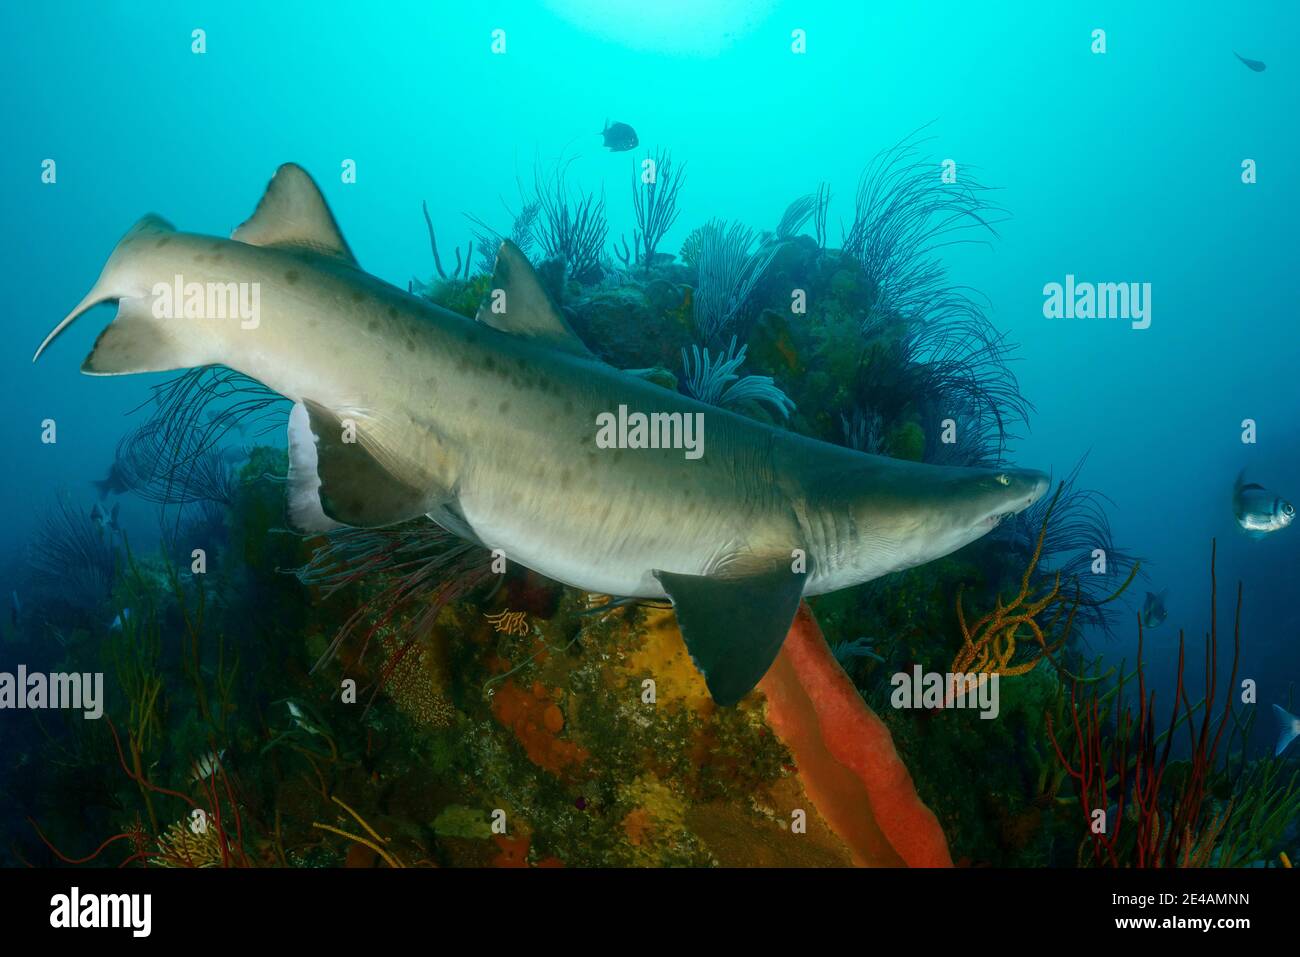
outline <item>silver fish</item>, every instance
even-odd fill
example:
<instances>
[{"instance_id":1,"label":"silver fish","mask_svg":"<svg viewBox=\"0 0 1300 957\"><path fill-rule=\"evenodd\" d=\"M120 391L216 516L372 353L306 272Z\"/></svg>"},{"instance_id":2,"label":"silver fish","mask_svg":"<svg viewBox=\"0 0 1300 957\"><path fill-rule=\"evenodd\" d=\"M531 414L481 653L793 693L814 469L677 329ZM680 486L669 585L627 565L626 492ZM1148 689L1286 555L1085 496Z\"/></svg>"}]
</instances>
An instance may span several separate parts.
<instances>
[{"instance_id":1,"label":"silver fish","mask_svg":"<svg viewBox=\"0 0 1300 957\"><path fill-rule=\"evenodd\" d=\"M1280 756L1300 734L1300 718L1274 703L1273 710L1278 727L1278 736L1275 747L1275 756Z\"/></svg>"},{"instance_id":2,"label":"silver fish","mask_svg":"<svg viewBox=\"0 0 1300 957\"><path fill-rule=\"evenodd\" d=\"M1291 503L1260 485L1245 482L1244 470L1238 476L1234 485L1232 504L1235 518L1240 528L1255 538L1290 526L1295 516L1295 508Z\"/></svg>"},{"instance_id":3,"label":"silver fish","mask_svg":"<svg viewBox=\"0 0 1300 957\"><path fill-rule=\"evenodd\" d=\"M1167 612L1165 604L1165 597L1168 591L1163 591L1158 594L1147 591L1141 615L1144 627L1153 628L1163 623L1167 617Z\"/></svg>"},{"instance_id":4,"label":"silver fish","mask_svg":"<svg viewBox=\"0 0 1300 957\"><path fill-rule=\"evenodd\" d=\"M209 751L204 755L193 762L191 766L191 782L195 783L204 781L213 776L222 765L225 755L225 750L217 752Z\"/></svg>"}]
</instances>

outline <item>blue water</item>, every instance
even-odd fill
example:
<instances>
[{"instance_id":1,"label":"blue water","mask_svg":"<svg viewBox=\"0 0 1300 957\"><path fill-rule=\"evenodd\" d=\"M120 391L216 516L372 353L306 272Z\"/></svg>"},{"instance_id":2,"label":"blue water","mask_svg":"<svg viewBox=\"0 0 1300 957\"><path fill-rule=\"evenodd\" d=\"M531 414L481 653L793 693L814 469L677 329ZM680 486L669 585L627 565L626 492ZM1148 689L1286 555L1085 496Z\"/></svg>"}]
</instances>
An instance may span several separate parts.
<instances>
[{"instance_id":1,"label":"blue water","mask_svg":"<svg viewBox=\"0 0 1300 957\"><path fill-rule=\"evenodd\" d=\"M6 301L1 369L4 534L11 556L30 535L35 516L59 486L86 496L155 375L92 380L76 370L112 308L102 305L76 323L34 367L29 358L44 335L88 290L117 238L143 213L156 211L186 231L226 235L249 215L275 167L294 160L316 175L360 263L398 286L432 271L419 203L426 199L446 251L469 238L468 211L502 229L535 160L573 155L572 182L606 192L612 238L633 228L629 187L633 155L604 152L596 135L606 118L633 123L644 146L664 145L689 166L682 217L661 247L674 251L691 227L716 215L771 229L790 200L830 181L833 245L865 162L927 122L931 153L992 184L1009 215L992 244L948 250L952 277L989 297L993 322L1020 346L1015 371L1036 412L1012 454L1017 464L1063 473L1088 452L1082 483L1108 495L1116 542L1148 559L1149 588L1169 588L1169 622L1152 637L1164 679L1178 626L1198 640L1207 626L1209 541L1218 537L1222 605L1237 578L1246 583L1244 675L1259 680L1261 701L1282 700L1300 672L1295 587L1300 528L1254 542L1234 531L1228 496L1238 469L1283 495L1300 499L1294 279L1300 9L1293 4L1016 4L1012 13L967 3L657 2L618 0L476 4L165 3L111 2L7 5L0 66L7 142L0 152ZM1070 274L1083 280L1151 282L1153 314L1149 330L1114 321L1044 319L1042 286ZM126 521L147 528L152 507L125 499ZM58 444L40 444L40 421L58 421ZM1133 655L1127 626L1106 653ZM1243 159L1258 162L1258 184L1240 182ZM1257 420L1259 443L1242 445L1244 418ZM806 30L807 54L791 53L791 30ZM1256 74L1234 59L1234 49L1269 66ZM190 52L193 29L206 30L207 53ZM1106 30L1107 53L1091 53L1092 30ZM44 159L57 161L57 184L41 183ZM492 54L493 29L506 30L506 54ZM356 183L340 182L341 163L356 161Z\"/></svg>"}]
</instances>

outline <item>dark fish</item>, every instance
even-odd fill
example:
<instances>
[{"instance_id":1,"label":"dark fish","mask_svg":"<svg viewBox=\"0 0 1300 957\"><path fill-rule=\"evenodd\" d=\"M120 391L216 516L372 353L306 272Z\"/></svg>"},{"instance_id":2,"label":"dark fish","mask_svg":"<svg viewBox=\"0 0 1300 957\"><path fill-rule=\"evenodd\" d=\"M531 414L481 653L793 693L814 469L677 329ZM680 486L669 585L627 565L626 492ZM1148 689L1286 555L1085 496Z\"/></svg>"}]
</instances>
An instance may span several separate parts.
<instances>
[{"instance_id":1,"label":"dark fish","mask_svg":"<svg viewBox=\"0 0 1300 957\"><path fill-rule=\"evenodd\" d=\"M92 507L89 518L92 524L101 529L105 526L106 514L99 504L95 503Z\"/></svg>"},{"instance_id":2,"label":"dark fish","mask_svg":"<svg viewBox=\"0 0 1300 957\"><path fill-rule=\"evenodd\" d=\"M103 500L108 494L121 495L130 490L126 478L116 461L109 468L107 476L100 480L91 480L98 490L100 499Z\"/></svg>"},{"instance_id":3,"label":"dark fish","mask_svg":"<svg viewBox=\"0 0 1300 957\"><path fill-rule=\"evenodd\" d=\"M603 145L613 152L628 151L638 146L639 142L636 132L630 125L619 122L611 124L606 120L605 128L600 132L604 139Z\"/></svg>"},{"instance_id":4,"label":"dark fish","mask_svg":"<svg viewBox=\"0 0 1300 957\"><path fill-rule=\"evenodd\" d=\"M1238 54L1234 50L1234 55L1248 68L1254 72L1263 72L1266 68L1266 64L1261 61L1245 58Z\"/></svg>"},{"instance_id":5,"label":"dark fish","mask_svg":"<svg viewBox=\"0 0 1300 957\"><path fill-rule=\"evenodd\" d=\"M113 531L120 532L121 528L119 524L119 519L120 503L114 503L108 523L108 527Z\"/></svg>"},{"instance_id":6,"label":"dark fish","mask_svg":"<svg viewBox=\"0 0 1300 957\"><path fill-rule=\"evenodd\" d=\"M1147 592L1142 611L1142 622L1145 627L1152 628L1161 624L1166 620L1167 614L1165 603L1166 590L1158 594Z\"/></svg>"}]
</instances>

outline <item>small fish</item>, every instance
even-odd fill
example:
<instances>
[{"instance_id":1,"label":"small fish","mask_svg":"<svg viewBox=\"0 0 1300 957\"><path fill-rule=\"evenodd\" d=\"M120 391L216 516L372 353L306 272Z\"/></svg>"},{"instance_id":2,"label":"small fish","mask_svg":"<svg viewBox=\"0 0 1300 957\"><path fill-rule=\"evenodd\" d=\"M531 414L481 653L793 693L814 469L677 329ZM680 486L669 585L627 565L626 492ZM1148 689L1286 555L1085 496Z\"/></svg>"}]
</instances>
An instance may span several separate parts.
<instances>
[{"instance_id":1,"label":"small fish","mask_svg":"<svg viewBox=\"0 0 1300 957\"><path fill-rule=\"evenodd\" d=\"M119 614L115 616L109 627L110 633L116 631L121 631L124 625L130 622L131 618L131 612L129 608L125 608Z\"/></svg>"},{"instance_id":2,"label":"small fish","mask_svg":"<svg viewBox=\"0 0 1300 957\"><path fill-rule=\"evenodd\" d=\"M131 490L122 470L116 461L110 465L107 475L104 479L92 480L92 484L97 488L100 500L106 498L108 494L121 495Z\"/></svg>"},{"instance_id":3,"label":"small fish","mask_svg":"<svg viewBox=\"0 0 1300 957\"><path fill-rule=\"evenodd\" d=\"M214 424L223 424L218 421L230 411L227 409L218 409L209 407L205 413L205 418L210 425ZM241 418L233 424L221 426L225 428L233 428L242 436L246 434L247 423Z\"/></svg>"},{"instance_id":4,"label":"small fish","mask_svg":"<svg viewBox=\"0 0 1300 957\"><path fill-rule=\"evenodd\" d=\"M885 663L885 659L873 650L871 639L860 637L852 642L840 642L833 650L834 657L842 665L854 658L866 657L883 664Z\"/></svg>"},{"instance_id":5,"label":"small fish","mask_svg":"<svg viewBox=\"0 0 1300 957\"><path fill-rule=\"evenodd\" d=\"M105 528L106 514L99 504L95 503L92 507L89 518L92 524L101 529Z\"/></svg>"},{"instance_id":6,"label":"small fish","mask_svg":"<svg viewBox=\"0 0 1300 957\"><path fill-rule=\"evenodd\" d=\"M286 700L286 705L293 722L301 729L311 734L324 736L324 732L311 721L301 707L292 700Z\"/></svg>"},{"instance_id":7,"label":"small fish","mask_svg":"<svg viewBox=\"0 0 1300 957\"><path fill-rule=\"evenodd\" d=\"M1246 67L1254 72L1263 72L1266 68L1266 64L1262 61L1245 58L1238 54L1234 50L1234 54Z\"/></svg>"},{"instance_id":8,"label":"small fish","mask_svg":"<svg viewBox=\"0 0 1300 957\"><path fill-rule=\"evenodd\" d=\"M1275 718L1278 724L1278 737L1275 749L1275 756L1280 756L1295 739L1300 736L1300 717L1290 713L1274 703L1273 708Z\"/></svg>"},{"instance_id":9,"label":"small fish","mask_svg":"<svg viewBox=\"0 0 1300 957\"><path fill-rule=\"evenodd\" d=\"M606 120L605 128L600 132L604 139L603 145L613 152L621 152L634 149L640 144L635 130L628 124L617 122L611 124Z\"/></svg>"},{"instance_id":10,"label":"small fish","mask_svg":"<svg viewBox=\"0 0 1300 957\"><path fill-rule=\"evenodd\" d=\"M1233 511L1238 525L1245 531L1255 537L1261 537L1266 534L1284 528L1292 523L1296 511L1292 504L1257 484L1244 482L1244 471L1238 475L1233 492Z\"/></svg>"},{"instance_id":11,"label":"small fish","mask_svg":"<svg viewBox=\"0 0 1300 957\"><path fill-rule=\"evenodd\" d=\"M121 528L119 522L120 503L115 503L112 509L108 522L108 527L115 532L121 532Z\"/></svg>"},{"instance_id":12,"label":"small fish","mask_svg":"<svg viewBox=\"0 0 1300 957\"><path fill-rule=\"evenodd\" d=\"M249 451L243 446L232 445L223 447L220 451L219 455L222 462L231 465L235 465L249 458L250 456Z\"/></svg>"},{"instance_id":13,"label":"small fish","mask_svg":"<svg viewBox=\"0 0 1300 957\"><path fill-rule=\"evenodd\" d=\"M1147 592L1144 602L1141 616L1144 627L1151 628L1157 627L1167 619L1167 611L1165 603L1166 590L1158 594Z\"/></svg>"},{"instance_id":14,"label":"small fish","mask_svg":"<svg viewBox=\"0 0 1300 957\"><path fill-rule=\"evenodd\" d=\"M204 781L213 776L220 767L225 755L224 750L217 752L210 751L201 758L194 761L191 766L191 782L196 783Z\"/></svg>"}]
</instances>

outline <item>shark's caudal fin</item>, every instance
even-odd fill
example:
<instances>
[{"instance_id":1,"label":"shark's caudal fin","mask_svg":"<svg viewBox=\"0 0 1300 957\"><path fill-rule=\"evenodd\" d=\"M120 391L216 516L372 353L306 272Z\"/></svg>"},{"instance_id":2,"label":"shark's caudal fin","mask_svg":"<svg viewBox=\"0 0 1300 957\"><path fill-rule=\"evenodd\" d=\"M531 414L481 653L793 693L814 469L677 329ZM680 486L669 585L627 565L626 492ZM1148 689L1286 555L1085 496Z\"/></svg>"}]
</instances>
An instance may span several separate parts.
<instances>
[{"instance_id":1,"label":"shark's caudal fin","mask_svg":"<svg viewBox=\"0 0 1300 957\"><path fill-rule=\"evenodd\" d=\"M139 329L141 323L157 323L148 312L146 297L149 291L132 267L138 257L174 231L173 227L158 216L148 215L137 222L116 245L94 286L78 305L47 335L34 354L32 361L36 361L53 340L77 318L98 303L119 301L119 311L113 325L122 324L116 335L110 338L108 354L118 353L123 343L134 338L130 333L132 328ZM144 353L155 352L158 346L141 343ZM179 362L162 368L180 368ZM119 371L147 371L143 369L123 369ZM107 329L96 348L104 342ZM123 326L128 334L122 336Z\"/></svg>"},{"instance_id":2,"label":"shark's caudal fin","mask_svg":"<svg viewBox=\"0 0 1300 957\"><path fill-rule=\"evenodd\" d=\"M1273 708L1275 717L1278 724L1278 737L1275 748L1275 756L1280 756L1295 739L1300 736L1300 718L1290 713L1274 703Z\"/></svg>"}]
</instances>

